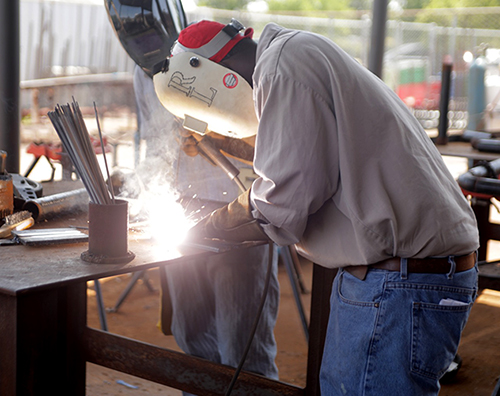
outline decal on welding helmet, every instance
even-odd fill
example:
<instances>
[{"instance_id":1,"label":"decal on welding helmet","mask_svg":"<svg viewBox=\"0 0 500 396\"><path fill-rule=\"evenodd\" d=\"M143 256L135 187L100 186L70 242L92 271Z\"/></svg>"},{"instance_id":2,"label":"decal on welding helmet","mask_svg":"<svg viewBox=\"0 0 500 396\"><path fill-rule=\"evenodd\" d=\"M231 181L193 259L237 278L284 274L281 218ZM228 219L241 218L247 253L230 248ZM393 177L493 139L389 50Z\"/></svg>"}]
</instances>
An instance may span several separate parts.
<instances>
[{"instance_id":1,"label":"decal on welding helmet","mask_svg":"<svg viewBox=\"0 0 500 396\"><path fill-rule=\"evenodd\" d=\"M211 96L207 96L197 92L195 87L193 86L196 80L196 77L186 77L179 71L175 71L172 75L167 85L184 93L187 97L191 97L199 100L205 103L210 107L212 104L217 93L217 89L210 87L209 88L213 94Z\"/></svg>"},{"instance_id":2,"label":"decal on welding helmet","mask_svg":"<svg viewBox=\"0 0 500 396\"><path fill-rule=\"evenodd\" d=\"M227 73L223 78L223 83L225 87L230 89L235 88L238 84L238 80L237 76L233 73Z\"/></svg>"}]
</instances>

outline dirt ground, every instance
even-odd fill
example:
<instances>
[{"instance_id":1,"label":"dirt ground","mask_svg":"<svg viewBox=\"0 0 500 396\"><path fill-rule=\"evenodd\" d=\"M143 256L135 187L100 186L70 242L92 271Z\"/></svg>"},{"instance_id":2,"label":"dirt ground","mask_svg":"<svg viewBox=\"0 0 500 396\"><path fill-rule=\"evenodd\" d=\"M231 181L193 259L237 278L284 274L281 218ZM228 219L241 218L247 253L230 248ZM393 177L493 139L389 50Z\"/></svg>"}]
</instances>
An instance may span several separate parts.
<instances>
[{"instance_id":1,"label":"dirt ground","mask_svg":"<svg viewBox=\"0 0 500 396\"><path fill-rule=\"evenodd\" d=\"M443 386L440 396L490 396L500 375L500 293L486 290L479 298L472 311L470 319L465 329L459 351L463 364L454 382ZM139 280L116 313L107 313L108 331L128 337L175 350L179 350L172 336L164 336L156 326L159 309L158 278L156 269L147 272L147 279L156 291L151 292L143 281ZM275 331L278 347L277 363L280 371L280 380L301 386L305 385L306 373L307 345L285 268L280 265L279 272L281 295L279 315ZM180 391L88 363L87 368L87 395L92 396L117 395L181 395ZM108 278L101 281L104 302L106 307L114 307L121 293L131 280L129 275ZM88 325L100 329L95 295L92 282L89 282L88 303ZM312 265L304 262L302 267L306 283L310 289L312 274ZM303 294L302 298L307 313L309 312L310 294Z\"/></svg>"}]
</instances>

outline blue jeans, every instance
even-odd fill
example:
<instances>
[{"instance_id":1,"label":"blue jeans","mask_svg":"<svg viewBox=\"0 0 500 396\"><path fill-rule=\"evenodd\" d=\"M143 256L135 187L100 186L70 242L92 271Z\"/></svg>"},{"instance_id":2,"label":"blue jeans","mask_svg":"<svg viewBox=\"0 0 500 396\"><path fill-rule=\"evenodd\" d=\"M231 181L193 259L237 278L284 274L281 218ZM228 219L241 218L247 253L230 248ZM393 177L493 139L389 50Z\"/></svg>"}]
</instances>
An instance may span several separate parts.
<instances>
[{"instance_id":1,"label":"blue jeans","mask_svg":"<svg viewBox=\"0 0 500 396\"><path fill-rule=\"evenodd\" d=\"M185 353L235 367L239 364L252 328L262 296L268 264L268 245L246 249L234 250L227 253L210 256L177 265L172 265L165 268L173 308L172 331L177 343ZM279 301L279 286L277 276L277 264L275 259L269 290L259 324L243 369L275 379L279 378L275 361L277 348L273 332L277 317Z\"/></svg>"},{"instance_id":2,"label":"blue jeans","mask_svg":"<svg viewBox=\"0 0 500 396\"><path fill-rule=\"evenodd\" d=\"M369 270L363 282L343 269L339 270L334 282L330 301L331 309L320 375L322 395L329 396L339 395L366 396L412 396L437 395L440 388L439 379L446 371L456 354L461 335L477 292L477 266L467 271L451 274L421 274L373 269Z\"/></svg>"}]
</instances>

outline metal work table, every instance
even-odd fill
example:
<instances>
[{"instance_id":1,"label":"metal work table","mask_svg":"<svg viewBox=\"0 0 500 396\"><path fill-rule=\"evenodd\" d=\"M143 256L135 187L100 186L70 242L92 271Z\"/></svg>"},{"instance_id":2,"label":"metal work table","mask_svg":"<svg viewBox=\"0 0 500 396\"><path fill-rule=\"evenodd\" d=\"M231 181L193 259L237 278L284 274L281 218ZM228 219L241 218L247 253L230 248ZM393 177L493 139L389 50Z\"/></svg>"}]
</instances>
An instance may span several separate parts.
<instances>
[{"instance_id":1,"label":"metal work table","mask_svg":"<svg viewBox=\"0 0 500 396\"><path fill-rule=\"evenodd\" d=\"M87 309L87 281L176 263L213 253L194 249L182 253L174 251L157 254L151 241L137 241L129 237L129 248L137 257L128 264L91 264L80 260L80 254L87 249L87 243L33 247L18 245L1 247L2 258L0 265L0 394L8 396L41 394L64 395L85 395L85 370L87 361L175 388L201 395L223 395L234 373L233 368L88 327L86 323ZM232 395L310 395L319 394L318 377L328 313L328 303L334 271L315 266L312 301L307 383L305 389L245 372L241 372ZM255 244L239 248L252 248ZM70 223L76 226L74 218Z\"/></svg>"},{"instance_id":2,"label":"metal work table","mask_svg":"<svg viewBox=\"0 0 500 396\"><path fill-rule=\"evenodd\" d=\"M449 142L444 145L436 145L441 155L447 156L460 157L465 158L476 161L491 161L500 158L500 154L484 152L474 149L469 142Z\"/></svg>"}]
</instances>

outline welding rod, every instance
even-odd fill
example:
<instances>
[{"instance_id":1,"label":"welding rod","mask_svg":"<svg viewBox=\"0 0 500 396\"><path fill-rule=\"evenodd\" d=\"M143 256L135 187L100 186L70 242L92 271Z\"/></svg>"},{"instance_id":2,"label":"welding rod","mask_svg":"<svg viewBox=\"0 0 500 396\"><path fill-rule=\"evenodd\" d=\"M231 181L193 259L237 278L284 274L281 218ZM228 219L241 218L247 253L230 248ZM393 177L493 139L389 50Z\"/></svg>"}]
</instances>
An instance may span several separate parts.
<instances>
[{"instance_id":1,"label":"welding rod","mask_svg":"<svg viewBox=\"0 0 500 396\"><path fill-rule=\"evenodd\" d=\"M112 203L109 191L104 180L86 127L78 104L73 98L73 103L65 105L56 105L55 110L47 113L60 139L87 191L92 202L98 204L108 204Z\"/></svg>"},{"instance_id":2,"label":"welding rod","mask_svg":"<svg viewBox=\"0 0 500 396\"><path fill-rule=\"evenodd\" d=\"M99 134L100 141L102 153L104 159L107 176L109 190L111 194L113 203L115 203L115 198L111 179L108 166L107 161L105 150L102 133L101 131L99 119L96 104L94 101L94 108L96 119L97 126Z\"/></svg>"},{"instance_id":3,"label":"welding rod","mask_svg":"<svg viewBox=\"0 0 500 396\"><path fill-rule=\"evenodd\" d=\"M94 187L90 182L88 178L88 173L85 169L85 165L80 156L76 154L76 143L73 141L74 133L68 133L65 131L71 131L75 128L69 124L71 123L75 124L68 118L64 107L57 105L54 113L49 111L48 115L52 122L62 142L64 147L84 184L93 202L95 202L98 198L97 192L95 191Z\"/></svg>"}]
</instances>

